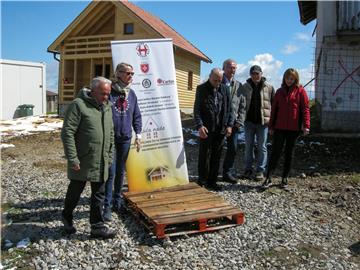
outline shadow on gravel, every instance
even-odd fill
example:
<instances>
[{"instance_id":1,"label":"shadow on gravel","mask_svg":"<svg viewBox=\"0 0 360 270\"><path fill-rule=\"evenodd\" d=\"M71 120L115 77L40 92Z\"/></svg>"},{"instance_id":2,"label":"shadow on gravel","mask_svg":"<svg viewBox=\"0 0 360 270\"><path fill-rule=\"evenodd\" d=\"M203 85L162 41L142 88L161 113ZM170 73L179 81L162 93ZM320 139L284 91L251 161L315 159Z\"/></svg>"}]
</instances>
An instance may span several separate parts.
<instances>
[{"instance_id":1,"label":"shadow on gravel","mask_svg":"<svg viewBox=\"0 0 360 270\"><path fill-rule=\"evenodd\" d=\"M19 241L26 238L30 238L31 243L37 242L42 239L43 240L51 239L55 240L60 239L74 239L84 241L89 239L89 234L80 232L72 235L67 235L63 230L61 220L61 213L64 203L64 199L40 199L21 204L10 204L6 214L4 214L3 218L8 225L2 227L1 231L2 235L2 242L6 239L16 244ZM90 198L86 197L82 197L79 202L77 207L74 212L74 222L76 227L77 220L84 219L89 219L89 210L83 211L79 210L79 206L84 205L90 205ZM49 222L53 222L55 221L59 221L59 226L50 225Z\"/></svg>"},{"instance_id":2,"label":"shadow on gravel","mask_svg":"<svg viewBox=\"0 0 360 270\"><path fill-rule=\"evenodd\" d=\"M42 198L44 199L35 200L21 204L11 204L12 207L23 209L36 209L50 207L61 207L61 209L64 205L64 198L50 199L52 198ZM89 205L90 201L90 197L81 197L79 201L78 206L83 205Z\"/></svg>"},{"instance_id":3,"label":"shadow on gravel","mask_svg":"<svg viewBox=\"0 0 360 270\"><path fill-rule=\"evenodd\" d=\"M7 215L7 218L12 220L14 223L25 222L50 222L56 220L61 220L61 215L60 215L64 205L64 199L42 199L32 201L22 204L15 204L9 205L12 207ZM81 205L90 205L90 198L86 197L82 197L74 211L74 219L80 219L88 217L90 211L85 211L81 212L77 210Z\"/></svg>"},{"instance_id":4,"label":"shadow on gravel","mask_svg":"<svg viewBox=\"0 0 360 270\"><path fill-rule=\"evenodd\" d=\"M360 254L360 240L359 242L352 244L349 248L349 249L354 256L359 256Z\"/></svg>"},{"instance_id":5,"label":"shadow on gravel","mask_svg":"<svg viewBox=\"0 0 360 270\"><path fill-rule=\"evenodd\" d=\"M2 250L5 249L3 241L5 240L9 240L16 245L20 241L26 238L30 238L30 243L36 243L43 239L43 241L50 240L69 239L73 240L84 241L89 239L89 234L80 232L72 235L69 235L63 232L62 225L55 227L47 227L47 225L43 223L27 223L14 223L9 226L4 227L2 230Z\"/></svg>"},{"instance_id":6,"label":"shadow on gravel","mask_svg":"<svg viewBox=\"0 0 360 270\"><path fill-rule=\"evenodd\" d=\"M151 247L155 245L163 245L164 240L158 239L145 227L145 225L140 222L130 211L131 210L126 210L119 214L118 216L126 228L128 232L128 234L134 241L138 242L139 245Z\"/></svg>"},{"instance_id":7,"label":"shadow on gravel","mask_svg":"<svg viewBox=\"0 0 360 270\"><path fill-rule=\"evenodd\" d=\"M240 191L243 193L263 192L263 188L260 186L260 182L259 185L254 186L254 185L236 184L223 186L222 191Z\"/></svg>"}]
</instances>

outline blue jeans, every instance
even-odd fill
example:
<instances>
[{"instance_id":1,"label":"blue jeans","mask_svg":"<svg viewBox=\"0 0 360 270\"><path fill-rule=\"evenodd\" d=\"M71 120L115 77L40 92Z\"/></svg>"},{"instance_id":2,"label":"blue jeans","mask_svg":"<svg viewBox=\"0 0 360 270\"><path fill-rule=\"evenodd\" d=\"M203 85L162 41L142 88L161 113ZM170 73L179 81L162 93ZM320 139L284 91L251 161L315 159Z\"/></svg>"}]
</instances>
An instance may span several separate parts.
<instances>
[{"instance_id":1,"label":"blue jeans","mask_svg":"<svg viewBox=\"0 0 360 270\"><path fill-rule=\"evenodd\" d=\"M107 208L109 207L120 208L122 199L121 196L121 191L123 186L125 169L126 162L128 155L130 147L131 142L132 141L128 140L123 142L115 142L115 151L113 161L111 166L109 169L109 176L106 182L105 189L105 194L104 207Z\"/></svg>"},{"instance_id":2,"label":"blue jeans","mask_svg":"<svg viewBox=\"0 0 360 270\"><path fill-rule=\"evenodd\" d=\"M245 134L245 170L252 170L252 165L254 161L255 157L254 152L255 136L256 138L257 145L256 166L256 172L264 172L266 167L267 159L267 148L266 144L267 142L268 128L266 125L256 124L245 120L244 128Z\"/></svg>"},{"instance_id":3,"label":"blue jeans","mask_svg":"<svg viewBox=\"0 0 360 270\"><path fill-rule=\"evenodd\" d=\"M229 176L230 175L235 176L235 170L234 165L237 148L238 145L237 140L238 138L239 130L234 131L236 130L233 131L230 137L227 137L227 149L223 165L223 177Z\"/></svg>"}]
</instances>

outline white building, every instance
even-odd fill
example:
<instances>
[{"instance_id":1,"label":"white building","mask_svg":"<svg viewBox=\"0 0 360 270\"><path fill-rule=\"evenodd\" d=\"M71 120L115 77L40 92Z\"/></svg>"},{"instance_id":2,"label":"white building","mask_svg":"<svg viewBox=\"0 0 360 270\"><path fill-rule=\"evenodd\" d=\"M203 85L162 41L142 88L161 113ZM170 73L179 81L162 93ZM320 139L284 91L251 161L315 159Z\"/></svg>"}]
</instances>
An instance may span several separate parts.
<instances>
[{"instance_id":1,"label":"white building","mask_svg":"<svg viewBox=\"0 0 360 270\"><path fill-rule=\"evenodd\" d=\"M360 132L360 1L298 1L300 13L300 20L304 25L315 19L317 20L316 29L316 47L314 64L315 68L315 94L320 121L321 129L327 131L335 131L356 132Z\"/></svg>"},{"instance_id":2,"label":"white building","mask_svg":"<svg viewBox=\"0 0 360 270\"><path fill-rule=\"evenodd\" d=\"M19 61L0 59L0 102L1 106L0 117L1 120L7 120L20 117L19 105L33 105L33 115L46 114L46 67L44 63L40 63Z\"/></svg>"}]
</instances>

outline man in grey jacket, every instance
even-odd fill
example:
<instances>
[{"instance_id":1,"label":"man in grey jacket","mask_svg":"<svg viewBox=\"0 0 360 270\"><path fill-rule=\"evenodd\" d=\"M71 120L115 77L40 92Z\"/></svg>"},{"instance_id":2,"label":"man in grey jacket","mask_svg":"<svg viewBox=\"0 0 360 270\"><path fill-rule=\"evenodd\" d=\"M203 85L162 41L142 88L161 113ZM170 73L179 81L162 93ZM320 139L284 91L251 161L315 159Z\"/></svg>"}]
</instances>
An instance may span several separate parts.
<instances>
[{"instance_id":1,"label":"man in grey jacket","mask_svg":"<svg viewBox=\"0 0 360 270\"><path fill-rule=\"evenodd\" d=\"M254 143L256 137L257 149L255 173L255 177L258 181L262 180L266 165L267 159L267 149L266 142L267 144L268 125L270 118L271 106L275 93L273 86L268 83L265 77L262 76L262 70L260 66L255 65L250 68L250 77L242 87L241 92L242 97L239 108L240 122L244 123L245 139L245 169L244 176L247 178L253 178L253 170L252 166L254 161Z\"/></svg>"},{"instance_id":2,"label":"man in grey jacket","mask_svg":"<svg viewBox=\"0 0 360 270\"><path fill-rule=\"evenodd\" d=\"M227 149L225 157L223 164L223 181L225 181L233 184L237 183L236 172L234 166L235 159L237 148L237 139L239 132L240 124L240 120L238 116L238 111L240 99L240 93L241 83L234 78L235 72L236 72L237 64L233 59L228 59L224 61L223 66L224 75L223 78L222 83L228 86L231 106L231 112L233 121L234 119L231 136L227 137Z\"/></svg>"}]
</instances>

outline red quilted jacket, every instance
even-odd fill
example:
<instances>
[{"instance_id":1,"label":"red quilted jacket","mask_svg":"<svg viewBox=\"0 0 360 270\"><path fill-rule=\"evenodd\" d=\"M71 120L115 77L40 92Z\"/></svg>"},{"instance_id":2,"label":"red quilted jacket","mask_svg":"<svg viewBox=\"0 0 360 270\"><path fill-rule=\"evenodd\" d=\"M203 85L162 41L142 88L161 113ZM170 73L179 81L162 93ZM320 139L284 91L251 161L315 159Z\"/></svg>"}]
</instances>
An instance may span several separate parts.
<instances>
[{"instance_id":1,"label":"red quilted jacket","mask_svg":"<svg viewBox=\"0 0 360 270\"><path fill-rule=\"evenodd\" d=\"M306 92L304 88L302 87L295 86L288 91L286 87L283 86L277 90L275 96L272 106L270 120L269 124L269 128L274 130L275 129L286 130L299 131L304 129L302 128L310 129L310 117L309 100Z\"/></svg>"}]
</instances>

